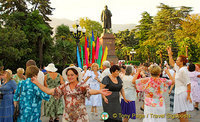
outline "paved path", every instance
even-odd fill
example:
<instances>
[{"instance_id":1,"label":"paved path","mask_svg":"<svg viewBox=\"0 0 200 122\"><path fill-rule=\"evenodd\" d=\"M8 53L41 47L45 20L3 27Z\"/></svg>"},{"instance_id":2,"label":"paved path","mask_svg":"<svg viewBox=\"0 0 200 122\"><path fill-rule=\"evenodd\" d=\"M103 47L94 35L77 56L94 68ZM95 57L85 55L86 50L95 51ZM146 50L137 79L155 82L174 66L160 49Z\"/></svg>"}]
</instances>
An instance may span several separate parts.
<instances>
[{"instance_id":1,"label":"paved path","mask_svg":"<svg viewBox=\"0 0 200 122\"><path fill-rule=\"evenodd\" d=\"M87 112L89 116L90 120L90 122L103 122L100 119L100 114L103 112L103 108L102 107L98 107L98 113L99 115L97 116L94 115L90 113L91 107L89 106L87 106ZM189 122L200 122L200 111L193 110L192 112L189 112L187 113L191 115L191 119L190 117ZM173 113L171 111L170 113L169 102L168 92L164 94L165 100L166 109L166 113L171 114ZM140 114L140 115L144 113L140 110L140 107L142 103L137 100L136 103L136 114ZM172 118L168 119L168 122L179 122L179 119L170 119ZM142 122L142 119L131 120L130 118L129 122ZM42 122L48 122L48 118L46 117L42 117L41 120L42 118ZM60 117L60 120L62 120L62 117Z\"/></svg>"}]
</instances>

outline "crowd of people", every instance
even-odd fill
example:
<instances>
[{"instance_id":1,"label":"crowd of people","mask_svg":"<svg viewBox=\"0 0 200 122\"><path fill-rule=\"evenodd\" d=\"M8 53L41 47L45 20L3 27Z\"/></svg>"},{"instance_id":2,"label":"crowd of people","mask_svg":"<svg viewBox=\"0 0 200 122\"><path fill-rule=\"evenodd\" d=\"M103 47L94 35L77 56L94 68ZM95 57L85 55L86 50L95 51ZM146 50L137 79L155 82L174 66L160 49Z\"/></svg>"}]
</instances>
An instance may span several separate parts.
<instances>
[{"instance_id":1,"label":"crowd of people","mask_svg":"<svg viewBox=\"0 0 200 122\"><path fill-rule=\"evenodd\" d=\"M127 122L131 119L136 119L136 107L136 99L143 103L139 110L144 111L144 122L166 122L167 120L166 116L160 117L159 118L150 116L151 115L166 115L166 107L170 107L171 111L179 116L186 116L188 111L199 110L198 105L200 101L200 64L189 63L188 65L187 57L182 55L178 56L176 61L173 60L171 48L169 47L167 50L169 58L169 65L166 61L163 67L155 63L145 63L138 66L121 64L112 64L114 62L104 61L102 65L102 70L97 63L93 63L91 67L83 66L83 69L72 64L63 70L62 74L58 73L57 69L53 63L51 63L41 71L38 68L34 60L27 61L25 71L22 67L17 69L17 73L13 75L11 69L4 70L1 67L0 76L1 83L0 86L0 95L4 96L0 99L0 122L12 122L15 107L19 102L19 111L20 113L17 119L18 122L28 121L29 122L37 122L41 121L41 116L45 116L49 118L49 122L59 122L59 115L63 115L62 120L64 122L85 122L89 121L88 113L86 111L86 106L91 106L90 114L96 116L100 115L97 110L97 106L102 106L104 112L108 112L109 118L103 121L108 122ZM170 106L166 106L163 94L168 91L170 101ZM179 117L180 121L184 122L188 121L188 117ZM121 114L127 116L119 116ZM119 115L114 117L114 114Z\"/></svg>"}]
</instances>

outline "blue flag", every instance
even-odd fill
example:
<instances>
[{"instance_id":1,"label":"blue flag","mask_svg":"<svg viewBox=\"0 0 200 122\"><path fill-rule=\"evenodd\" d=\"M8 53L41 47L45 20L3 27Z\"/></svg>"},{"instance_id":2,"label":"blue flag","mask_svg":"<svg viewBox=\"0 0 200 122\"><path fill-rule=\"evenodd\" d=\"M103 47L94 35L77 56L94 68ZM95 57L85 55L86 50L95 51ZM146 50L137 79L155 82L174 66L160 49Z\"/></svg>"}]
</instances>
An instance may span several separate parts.
<instances>
[{"instance_id":1,"label":"blue flag","mask_svg":"<svg viewBox=\"0 0 200 122\"><path fill-rule=\"evenodd\" d=\"M95 41L94 36L93 29L92 32L92 40Z\"/></svg>"},{"instance_id":2,"label":"blue flag","mask_svg":"<svg viewBox=\"0 0 200 122\"><path fill-rule=\"evenodd\" d=\"M82 68L82 66L80 58L79 49L77 45L77 57L78 67Z\"/></svg>"}]
</instances>

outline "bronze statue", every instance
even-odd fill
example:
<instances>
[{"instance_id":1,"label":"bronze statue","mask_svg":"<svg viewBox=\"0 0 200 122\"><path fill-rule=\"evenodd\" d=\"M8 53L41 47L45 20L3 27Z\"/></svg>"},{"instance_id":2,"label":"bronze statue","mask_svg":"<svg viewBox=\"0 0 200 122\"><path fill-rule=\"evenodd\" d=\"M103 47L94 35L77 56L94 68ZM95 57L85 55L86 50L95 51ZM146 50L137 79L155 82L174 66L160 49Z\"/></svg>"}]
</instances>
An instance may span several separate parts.
<instances>
[{"instance_id":1,"label":"bronze statue","mask_svg":"<svg viewBox=\"0 0 200 122\"><path fill-rule=\"evenodd\" d=\"M106 28L108 31L109 32L110 32L111 24L111 20L112 14L110 10L108 10L107 4L105 7L105 10L102 11L101 16L101 21L103 22L102 25L102 26L104 33L107 33Z\"/></svg>"}]
</instances>

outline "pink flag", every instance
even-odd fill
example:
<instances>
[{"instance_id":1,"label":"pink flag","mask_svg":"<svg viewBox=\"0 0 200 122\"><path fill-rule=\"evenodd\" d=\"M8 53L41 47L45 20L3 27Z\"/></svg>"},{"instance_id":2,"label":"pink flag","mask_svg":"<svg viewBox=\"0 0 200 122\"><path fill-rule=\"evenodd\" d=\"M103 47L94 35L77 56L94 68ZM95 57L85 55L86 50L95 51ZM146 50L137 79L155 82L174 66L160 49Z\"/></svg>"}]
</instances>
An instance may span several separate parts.
<instances>
[{"instance_id":1,"label":"pink flag","mask_svg":"<svg viewBox=\"0 0 200 122\"><path fill-rule=\"evenodd\" d=\"M88 65L88 56L87 43L87 39L85 35L85 46L84 44L85 55L86 65L88 68L89 63Z\"/></svg>"},{"instance_id":2,"label":"pink flag","mask_svg":"<svg viewBox=\"0 0 200 122\"><path fill-rule=\"evenodd\" d=\"M99 38L97 37L96 50L95 59L98 59L99 51Z\"/></svg>"},{"instance_id":3,"label":"pink flag","mask_svg":"<svg viewBox=\"0 0 200 122\"><path fill-rule=\"evenodd\" d=\"M88 66L88 53L87 48L88 47L84 46L85 52L85 54L86 66Z\"/></svg>"}]
</instances>

